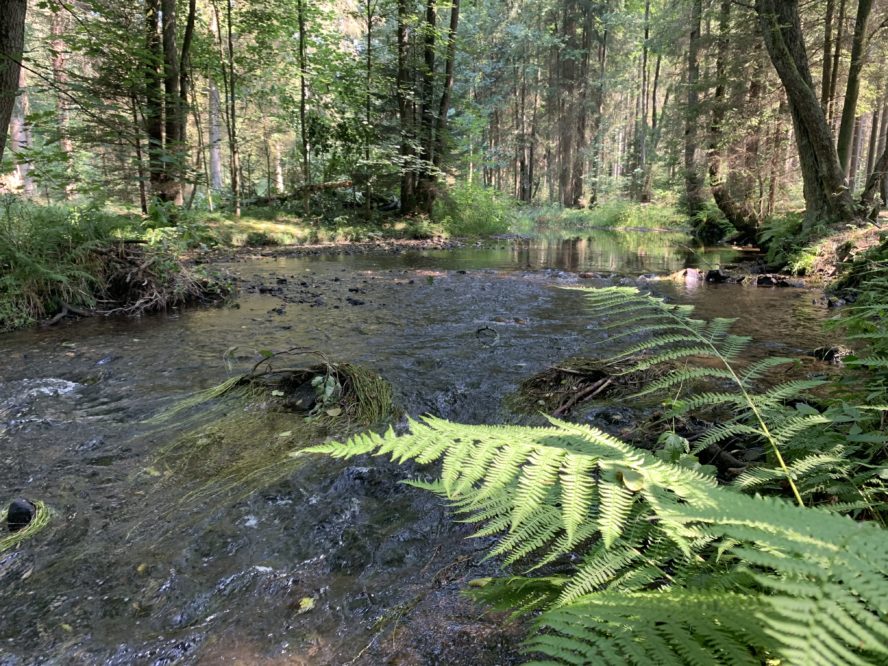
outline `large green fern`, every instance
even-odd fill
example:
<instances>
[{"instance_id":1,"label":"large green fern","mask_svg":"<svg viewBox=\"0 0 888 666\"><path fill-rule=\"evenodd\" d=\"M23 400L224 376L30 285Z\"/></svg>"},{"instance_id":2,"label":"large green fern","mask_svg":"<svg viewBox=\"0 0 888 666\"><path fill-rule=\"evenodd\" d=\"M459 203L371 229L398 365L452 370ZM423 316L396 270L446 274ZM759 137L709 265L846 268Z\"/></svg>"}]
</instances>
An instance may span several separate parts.
<instances>
[{"instance_id":1,"label":"large green fern","mask_svg":"<svg viewBox=\"0 0 888 666\"><path fill-rule=\"evenodd\" d=\"M703 322L692 318L688 306L675 306L627 288L589 292L592 309L609 317L608 330L621 329L614 370L629 373L665 365L666 371L642 392L690 393L675 403L682 411L719 410L729 418L711 429L697 442L697 450L732 439L767 443L778 461L777 468L751 468L731 487L720 486L698 466L672 464L597 430L552 419L548 428L464 426L433 418L410 422L410 435L366 433L344 444L328 443L296 454L323 453L339 457L388 455L398 462L441 463L438 481L412 483L447 499L459 519L477 525L475 536L497 538L489 553L519 574L479 583L473 594L487 603L521 612L540 611L526 649L545 664L760 664L773 659L788 664L888 664L888 532L873 523L855 522L830 510L805 507L801 496L851 485L870 509L881 489L879 471L842 462L851 440L842 445L838 416L824 414L796 398L817 382L791 381L758 390L754 383L772 368L791 359L767 359L738 370L734 363L748 341L729 332L730 320ZM796 450L814 427L834 445L784 461L782 448ZM788 482L799 505L743 493ZM709 364L692 364L703 356Z\"/></svg>"},{"instance_id":2,"label":"large green fern","mask_svg":"<svg viewBox=\"0 0 888 666\"><path fill-rule=\"evenodd\" d=\"M526 577L547 563L558 570L538 580L517 577L500 584L520 606L545 609L528 649L547 655L553 663L686 663L757 663L769 656L795 664L888 663L888 532L872 524L856 522L823 510L795 507L781 500L751 497L715 484L710 477L659 460L592 428L553 420L550 428L466 426L431 418L411 424L408 436L363 434L344 444L325 444L305 451L347 457L367 454L391 456L395 461L442 462L442 475L436 483L414 483L447 499L461 519L478 525L476 536L498 536L490 555L524 567ZM567 554L584 553L578 565L565 564Z\"/></svg>"}]
</instances>

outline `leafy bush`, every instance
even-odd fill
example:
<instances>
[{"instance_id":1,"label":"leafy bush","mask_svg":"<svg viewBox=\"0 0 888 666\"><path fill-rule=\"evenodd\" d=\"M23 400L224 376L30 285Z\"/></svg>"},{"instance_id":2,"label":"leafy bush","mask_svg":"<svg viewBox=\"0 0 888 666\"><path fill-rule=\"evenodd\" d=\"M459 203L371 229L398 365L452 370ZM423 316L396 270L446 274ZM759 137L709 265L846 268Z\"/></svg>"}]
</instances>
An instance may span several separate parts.
<instances>
[{"instance_id":1,"label":"leafy bush","mask_svg":"<svg viewBox=\"0 0 888 666\"><path fill-rule=\"evenodd\" d=\"M278 244L277 240L267 233L263 231L252 231L247 233L244 244L248 246L272 246Z\"/></svg>"},{"instance_id":2,"label":"leafy bush","mask_svg":"<svg viewBox=\"0 0 888 666\"><path fill-rule=\"evenodd\" d=\"M718 243L735 235L737 231L720 210L713 202L707 202L698 213L691 218L692 235L703 243Z\"/></svg>"},{"instance_id":3,"label":"leafy bush","mask_svg":"<svg viewBox=\"0 0 888 666\"><path fill-rule=\"evenodd\" d=\"M440 198L436 203L432 218L440 223L449 234L459 236L486 236L507 233L514 218L514 201L493 189L475 185L459 184Z\"/></svg>"}]
</instances>

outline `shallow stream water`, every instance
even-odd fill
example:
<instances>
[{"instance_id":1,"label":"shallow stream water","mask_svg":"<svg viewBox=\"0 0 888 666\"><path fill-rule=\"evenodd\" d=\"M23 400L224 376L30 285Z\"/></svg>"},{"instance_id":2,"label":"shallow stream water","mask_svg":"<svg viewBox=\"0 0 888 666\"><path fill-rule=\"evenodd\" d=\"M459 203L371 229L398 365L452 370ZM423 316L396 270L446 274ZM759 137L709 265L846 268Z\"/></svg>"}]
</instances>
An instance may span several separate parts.
<instances>
[{"instance_id":1,"label":"shallow stream water","mask_svg":"<svg viewBox=\"0 0 888 666\"><path fill-rule=\"evenodd\" d=\"M503 664L515 662L522 628L479 609L458 594L470 578L496 573L495 564L481 562L484 544L472 541L433 498L394 483L416 472L373 461L338 462L320 458L288 459L279 438L299 431L298 416L248 411L233 401L223 410L194 410L160 426L149 420L188 396L254 364L260 349L280 350L298 345L377 370L393 385L398 406L411 416L429 413L464 422L491 423L514 419L502 401L525 378L573 354L600 355L603 339L598 323L585 314L581 292L558 288L588 284L577 272L666 275L689 265L706 267L734 260L728 250L693 251L685 238L674 234L597 232L581 238L538 240L456 250L249 260L230 266L243 280L238 306L193 310L137 319L92 319L0 336L0 500L21 496L45 501L53 510L51 526L17 549L0 555L0 664L171 664L175 663L400 664ZM700 315L738 317L737 331L756 337L755 353L798 354L824 343L819 324L826 314L812 291L651 281L652 291L697 306ZM202 444L195 455L163 458L172 443L193 440ZM496 340L477 334L486 326L496 332Z\"/></svg>"}]
</instances>

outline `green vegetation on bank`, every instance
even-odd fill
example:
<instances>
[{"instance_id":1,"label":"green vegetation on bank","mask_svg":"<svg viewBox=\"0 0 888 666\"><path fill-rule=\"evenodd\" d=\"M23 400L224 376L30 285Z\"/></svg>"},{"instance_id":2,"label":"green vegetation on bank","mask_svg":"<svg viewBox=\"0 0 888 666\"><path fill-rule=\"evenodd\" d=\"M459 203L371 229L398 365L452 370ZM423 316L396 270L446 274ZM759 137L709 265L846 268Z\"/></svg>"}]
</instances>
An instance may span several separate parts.
<instances>
[{"instance_id":1,"label":"green vegetation on bank","mask_svg":"<svg viewBox=\"0 0 888 666\"><path fill-rule=\"evenodd\" d=\"M174 306L222 299L228 292L228 286L221 277L202 267L188 267L180 259L181 243L159 238L149 239L136 217L91 207L41 206L5 196L0 202L0 331L12 330L67 313L134 314L161 310Z\"/></svg>"}]
</instances>

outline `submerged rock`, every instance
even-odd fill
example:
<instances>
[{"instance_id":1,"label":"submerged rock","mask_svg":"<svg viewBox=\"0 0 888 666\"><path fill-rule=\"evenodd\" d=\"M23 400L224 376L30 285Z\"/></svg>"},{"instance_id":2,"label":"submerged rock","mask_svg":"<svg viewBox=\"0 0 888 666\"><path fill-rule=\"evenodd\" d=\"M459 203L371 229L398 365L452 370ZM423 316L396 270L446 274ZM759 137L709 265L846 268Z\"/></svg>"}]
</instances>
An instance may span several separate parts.
<instances>
[{"instance_id":1,"label":"submerged rock","mask_svg":"<svg viewBox=\"0 0 888 666\"><path fill-rule=\"evenodd\" d=\"M7 526L10 532L16 532L28 526L31 522L36 514L37 506L26 499L17 499L10 503L7 514Z\"/></svg>"}]
</instances>

